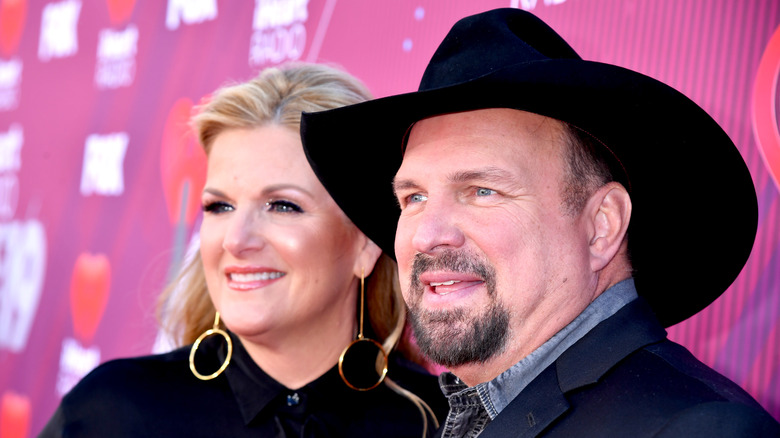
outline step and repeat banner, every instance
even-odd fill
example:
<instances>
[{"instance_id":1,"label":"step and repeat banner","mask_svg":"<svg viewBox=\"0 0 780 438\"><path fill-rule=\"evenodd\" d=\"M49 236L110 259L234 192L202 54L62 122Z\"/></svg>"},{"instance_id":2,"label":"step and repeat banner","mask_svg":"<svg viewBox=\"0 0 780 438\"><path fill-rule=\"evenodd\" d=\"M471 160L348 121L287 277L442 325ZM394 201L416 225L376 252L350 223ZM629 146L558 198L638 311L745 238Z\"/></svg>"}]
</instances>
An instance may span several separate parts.
<instances>
[{"instance_id":1,"label":"step and repeat banner","mask_svg":"<svg viewBox=\"0 0 780 438\"><path fill-rule=\"evenodd\" d=\"M759 198L760 220L756 244L747 266L730 289L707 310L670 330L671 337L689 347L696 355L749 390L775 417L780 418L780 141L777 112L777 85L780 68L780 6L776 0L392 0L0 0L0 437L34 436L43 427L64 393L97 364L118 357L147 354L169 348L160 336L154 307L158 294L196 241L200 218L199 192L205 179L205 158L185 124L193 106L220 85L249 79L263 68L292 60L333 63L362 79L377 97L415 90L429 58L451 25L463 16L499 6L530 9L557 29L584 58L621 65L644 73L678 88L710 112L737 144L752 173Z\"/></svg>"}]
</instances>

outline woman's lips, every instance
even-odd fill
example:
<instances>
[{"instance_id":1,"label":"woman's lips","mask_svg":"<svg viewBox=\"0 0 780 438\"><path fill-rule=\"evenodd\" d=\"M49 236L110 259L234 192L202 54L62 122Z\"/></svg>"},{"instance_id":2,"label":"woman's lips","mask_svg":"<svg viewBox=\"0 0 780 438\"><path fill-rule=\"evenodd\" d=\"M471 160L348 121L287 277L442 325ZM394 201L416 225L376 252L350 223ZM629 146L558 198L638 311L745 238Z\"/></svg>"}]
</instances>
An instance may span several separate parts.
<instances>
[{"instance_id":1,"label":"woman's lips","mask_svg":"<svg viewBox=\"0 0 780 438\"><path fill-rule=\"evenodd\" d=\"M235 273L229 274L229 278L233 281L242 282L251 282L265 280L275 279L280 277L285 274L281 272L260 272L258 273Z\"/></svg>"},{"instance_id":2,"label":"woman's lips","mask_svg":"<svg viewBox=\"0 0 780 438\"><path fill-rule=\"evenodd\" d=\"M280 271L264 268L231 267L225 270L228 287L235 290L249 290L263 287L285 276L287 274Z\"/></svg>"}]
</instances>

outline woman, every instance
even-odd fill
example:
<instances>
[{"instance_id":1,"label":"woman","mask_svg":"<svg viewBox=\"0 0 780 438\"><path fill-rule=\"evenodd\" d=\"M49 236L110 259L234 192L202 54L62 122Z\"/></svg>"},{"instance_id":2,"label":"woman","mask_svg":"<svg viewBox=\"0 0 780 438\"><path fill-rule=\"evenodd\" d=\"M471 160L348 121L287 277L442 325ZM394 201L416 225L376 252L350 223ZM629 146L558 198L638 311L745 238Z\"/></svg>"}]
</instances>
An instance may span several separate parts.
<instances>
[{"instance_id":1,"label":"woman","mask_svg":"<svg viewBox=\"0 0 780 438\"><path fill-rule=\"evenodd\" d=\"M168 309L165 316L183 343L194 343L167 354L108 362L92 372L67 395L42 436L146 436L379 437L428 436L439 426L428 405L440 416L447 410L435 378L399 354L386 355L403 335L405 309L395 277L395 263L350 222L321 185L306 161L298 134L301 112L329 109L366 100L370 95L357 80L335 69L317 65L300 65L279 69L272 67L250 82L219 89L192 120L208 157L207 180L202 194L203 210L200 252L163 296L163 302L183 304Z\"/></svg>"}]
</instances>

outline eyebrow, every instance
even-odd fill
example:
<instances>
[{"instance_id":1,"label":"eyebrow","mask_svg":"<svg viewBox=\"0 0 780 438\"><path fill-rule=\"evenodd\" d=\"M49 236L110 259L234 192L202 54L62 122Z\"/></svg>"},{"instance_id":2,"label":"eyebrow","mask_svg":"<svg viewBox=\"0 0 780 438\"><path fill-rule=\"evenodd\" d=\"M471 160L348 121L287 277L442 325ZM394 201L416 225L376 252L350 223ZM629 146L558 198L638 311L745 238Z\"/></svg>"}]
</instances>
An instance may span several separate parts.
<instances>
[{"instance_id":1,"label":"eyebrow","mask_svg":"<svg viewBox=\"0 0 780 438\"><path fill-rule=\"evenodd\" d=\"M220 198L226 198L225 194L220 190L213 188L208 187L204 187L202 193L207 193Z\"/></svg>"},{"instance_id":2,"label":"eyebrow","mask_svg":"<svg viewBox=\"0 0 780 438\"><path fill-rule=\"evenodd\" d=\"M419 186L416 182L411 179L402 179L394 178L392 185L394 194L397 196L398 191L402 190L406 190L419 188Z\"/></svg>"},{"instance_id":3,"label":"eyebrow","mask_svg":"<svg viewBox=\"0 0 780 438\"><path fill-rule=\"evenodd\" d=\"M462 183L472 181L482 181L493 182L491 181L499 182L511 178L510 173L503 169L496 167L490 166L488 167L471 170L458 171L448 175L448 181L455 183Z\"/></svg>"},{"instance_id":4,"label":"eyebrow","mask_svg":"<svg viewBox=\"0 0 780 438\"><path fill-rule=\"evenodd\" d=\"M452 173L447 176L447 180L452 183L463 183L473 181L498 182L505 181L511 178L511 174L505 170L497 167L490 166L482 168L458 171ZM399 179L395 178L393 181L393 190L396 195L398 191L420 188L420 185L413 179L409 178Z\"/></svg>"},{"instance_id":5,"label":"eyebrow","mask_svg":"<svg viewBox=\"0 0 780 438\"><path fill-rule=\"evenodd\" d=\"M259 193L262 196L267 196L272 193L279 191L286 190L292 190L300 192L314 199L314 195L307 190L300 186L292 184L276 184L267 187ZM209 193L218 197L227 198L226 194L220 190L213 188L208 187L204 187L203 192L205 193Z\"/></svg>"}]
</instances>

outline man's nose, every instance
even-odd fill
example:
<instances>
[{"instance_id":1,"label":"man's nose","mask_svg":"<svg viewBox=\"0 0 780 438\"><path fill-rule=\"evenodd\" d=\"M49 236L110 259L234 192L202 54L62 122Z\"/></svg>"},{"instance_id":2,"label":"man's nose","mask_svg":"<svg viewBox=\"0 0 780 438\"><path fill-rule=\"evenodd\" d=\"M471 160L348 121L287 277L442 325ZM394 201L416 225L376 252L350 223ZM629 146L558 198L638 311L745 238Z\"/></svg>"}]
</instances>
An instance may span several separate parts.
<instances>
[{"instance_id":1,"label":"man's nose","mask_svg":"<svg viewBox=\"0 0 780 438\"><path fill-rule=\"evenodd\" d=\"M445 249L457 248L463 245L465 238L459 223L457 213L457 207L454 202L446 200L433 200L429 199L426 203L425 207L418 219L412 240L412 245L416 252L429 254Z\"/></svg>"}]
</instances>

